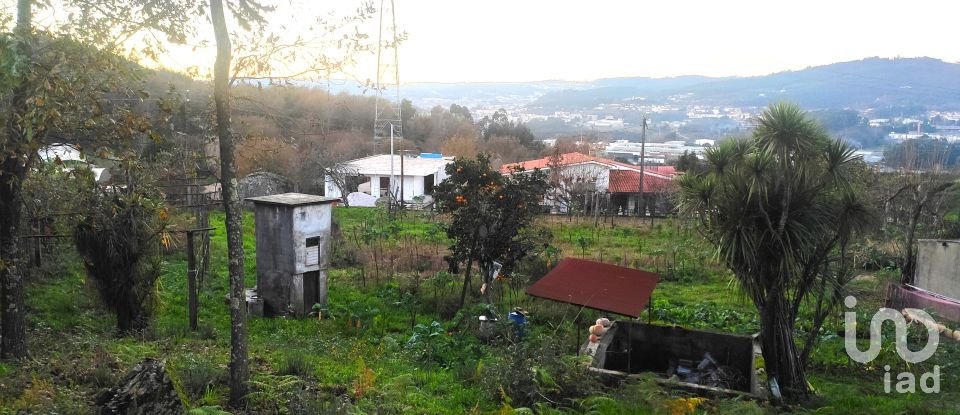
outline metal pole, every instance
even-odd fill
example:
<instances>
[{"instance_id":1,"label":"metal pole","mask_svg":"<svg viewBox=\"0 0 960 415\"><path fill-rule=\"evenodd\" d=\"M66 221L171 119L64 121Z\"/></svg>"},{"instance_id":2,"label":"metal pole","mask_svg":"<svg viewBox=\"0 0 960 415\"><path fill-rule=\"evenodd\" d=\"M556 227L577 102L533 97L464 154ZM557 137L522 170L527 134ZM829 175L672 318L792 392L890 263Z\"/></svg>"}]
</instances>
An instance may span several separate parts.
<instances>
[{"instance_id":1,"label":"metal pole","mask_svg":"<svg viewBox=\"0 0 960 415\"><path fill-rule=\"evenodd\" d=\"M400 160L400 191L399 204L401 209L405 208L404 189L404 151L402 148L402 135L399 144L401 148L399 152Z\"/></svg>"},{"instance_id":2,"label":"metal pole","mask_svg":"<svg viewBox=\"0 0 960 415\"><path fill-rule=\"evenodd\" d=\"M193 231L187 231L188 288L188 304L189 322L190 330L197 331L198 310L197 287L197 278L196 257Z\"/></svg>"},{"instance_id":3,"label":"metal pole","mask_svg":"<svg viewBox=\"0 0 960 415\"><path fill-rule=\"evenodd\" d=\"M34 252L33 259L35 268L39 268L42 263L42 238L33 238L33 244ZM41 221L39 217L37 217L32 220L34 233L38 235L43 234L42 230Z\"/></svg>"},{"instance_id":4,"label":"metal pole","mask_svg":"<svg viewBox=\"0 0 960 415\"><path fill-rule=\"evenodd\" d=\"M641 218L646 215L647 206L646 197L644 193L645 165L645 138L647 122L647 118L645 116L642 120L641 147L640 164L641 172L639 184L639 188L641 200L641 213L640 211Z\"/></svg>"},{"instance_id":5,"label":"metal pole","mask_svg":"<svg viewBox=\"0 0 960 415\"><path fill-rule=\"evenodd\" d=\"M390 178L389 185L390 183L389 195L390 209L392 210L393 206L392 206L395 202L394 198L395 186L394 163L394 134L393 125L394 124L390 123Z\"/></svg>"}]
</instances>

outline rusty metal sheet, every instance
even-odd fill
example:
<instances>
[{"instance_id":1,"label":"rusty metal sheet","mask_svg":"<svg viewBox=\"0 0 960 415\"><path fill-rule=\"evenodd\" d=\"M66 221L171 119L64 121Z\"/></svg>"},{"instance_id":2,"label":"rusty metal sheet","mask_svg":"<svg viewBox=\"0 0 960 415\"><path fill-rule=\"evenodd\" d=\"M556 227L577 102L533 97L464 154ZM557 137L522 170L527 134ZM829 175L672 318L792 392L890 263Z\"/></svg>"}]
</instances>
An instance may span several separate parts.
<instances>
[{"instance_id":1,"label":"rusty metal sheet","mask_svg":"<svg viewBox=\"0 0 960 415\"><path fill-rule=\"evenodd\" d=\"M655 273L586 260L570 258L565 258L556 267L526 290L528 295L572 304L638 318L647 304L654 289L659 281L659 275Z\"/></svg>"}]
</instances>

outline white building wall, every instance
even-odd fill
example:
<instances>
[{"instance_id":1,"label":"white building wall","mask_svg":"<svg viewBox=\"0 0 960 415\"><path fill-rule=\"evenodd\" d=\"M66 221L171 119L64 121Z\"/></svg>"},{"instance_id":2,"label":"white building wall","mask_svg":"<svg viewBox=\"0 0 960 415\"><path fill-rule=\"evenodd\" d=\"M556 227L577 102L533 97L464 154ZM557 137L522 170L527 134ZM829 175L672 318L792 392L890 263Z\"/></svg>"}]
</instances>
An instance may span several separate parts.
<instances>
[{"instance_id":1,"label":"white building wall","mask_svg":"<svg viewBox=\"0 0 960 415\"><path fill-rule=\"evenodd\" d=\"M602 192L606 192L609 187L609 178L610 170L603 170L597 177L596 183L596 187L597 191Z\"/></svg>"},{"instance_id":2,"label":"white building wall","mask_svg":"<svg viewBox=\"0 0 960 415\"><path fill-rule=\"evenodd\" d=\"M418 196L424 195L424 176L403 176L403 193L402 198L406 201L411 201ZM390 176L369 175L364 183L369 183L369 194L378 197L384 196L380 192L380 178ZM329 176L326 176L324 180L325 196L339 198L345 197L335 185ZM442 168L433 173L434 177L434 187L447 178L446 171ZM401 189L400 176L398 174L394 183L395 187L394 191L399 194Z\"/></svg>"},{"instance_id":3,"label":"white building wall","mask_svg":"<svg viewBox=\"0 0 960 415\"><path fill-rule=\"evenodd\" d=\"M329 250L332 205L328 203L311 205L297 206L292 209L293 219L292 235L293 239L292 243L294 248L295 258L294 265L296 274L300 274L326 268ZM319 237L320 241L318 246L320 263L308 265L306 259L307 255L306 238Z\"/></svg>"},{"instance_id":4,"label":"white building wall","mask_svg":"<svg viewBox=\"0 0 960 415\"><path fill-rule=\"evenodd\" d=\"M422 194L423 181L423 177L411 176L402 176L402 192L403 190L402 200L411 202L414 196ZM417 184L419 178L420 189L418 193L417 189ZM400 180L396 181L396 185L400 187ZM400 194L400 189L397 189L397 193Z\"/></svg>"},{"instance_id":5,"label":"white building wall","mask_svg":"<svg viewBox=\"0 0 960 415\"><path fill-rule=\"evenodd\" d=\"M376 197L382 197L382 191L380 185L380 176L376 175L371 175L370 178L370 194Z\"/></svg>"},{"instance_id":6,"label":"white building wall","mask_svg":"<svg viewBox=\"0 0 960 415\"><path fill-rule=\"evenodd\" d=\"M437 185L448 177L446 173L445 169L439 169L437 173L435 175L434 186L438 186Z\"/></svg>"},{"instance_id":7,"label":"white building wall","mask_svg":"<svg viewBox=\"0 0 960 415\"><path fill-rule=\"evenodd\" d=\"M416 197L424 194L424 177L420 176L415 176L417 177L412 177L413 181L412 191L409 196L405 197L405 200L412 200Z\"/></svg>"}]
</instances>

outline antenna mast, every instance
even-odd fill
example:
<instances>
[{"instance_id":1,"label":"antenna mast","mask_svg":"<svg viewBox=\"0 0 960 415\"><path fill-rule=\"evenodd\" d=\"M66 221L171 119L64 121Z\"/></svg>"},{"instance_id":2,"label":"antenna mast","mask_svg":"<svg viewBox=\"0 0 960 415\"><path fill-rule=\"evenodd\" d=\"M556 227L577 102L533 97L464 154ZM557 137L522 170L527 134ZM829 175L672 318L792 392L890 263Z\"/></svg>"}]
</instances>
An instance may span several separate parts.
<instances>
[{"instance_id":1,"label":"antenna mast","mask_svg":"<svg viewBox=\"0 0 960 415\"><path fill-rule=\"evenodd\" d=\"M389 206L393 206L397 192L396 179L394 172L394 145L393 141L395 137L402 140L401 107L398 55L398 35L396 27L395 8L394 0L381 0L378 37L376 81L374 87L376 94L375 105L374 138L373 153L377 154L384 140L390 139L389 145L391 158L390 179L388 192ZM385 26L385 18L389 19Z\"/></svg>"}]
</instances>

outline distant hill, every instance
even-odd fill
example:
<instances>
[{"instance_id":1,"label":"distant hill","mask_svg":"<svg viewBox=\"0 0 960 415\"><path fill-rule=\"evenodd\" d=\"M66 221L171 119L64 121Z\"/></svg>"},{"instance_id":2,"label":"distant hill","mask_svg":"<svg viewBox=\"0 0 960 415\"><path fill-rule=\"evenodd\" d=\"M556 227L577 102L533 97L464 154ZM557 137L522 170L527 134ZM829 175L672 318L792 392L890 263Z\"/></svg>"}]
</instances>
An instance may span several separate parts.
<instances>
[{"instance_id":1,"label":"distant hill","mask_svg":"<svg viewBox=\"0 0 960 415\"><path fill-rule=\"evenodd\" d=\"M536 82L517 82L513 83L503 82L451 83L418 83L404 84L401 88L401 96L413 101L415 105L428 108L437 105L446 107L453 103L470 107L483 106L501 106L508 107L527 104L546 94L556 91L563 91L591 87L592 83L582 83L563 81L538 81Z\"/></svg>"},{"instance_id":2,"label":"distant hill","mask_svg":"<svg viewBox=\"0 0 960 415\"><path fill-rule=\"evenodd\" d=\"M672 103L748 107L762 107L779 100L790 100L808 109L922 108L960 109L960 64L949 63L933 58L868 58L862 60L838 63L756 77L724 77L684 76L665 78L633 77L609 78L583 82L549 80L532 82L414 83L401 85L400 95L422 109L428 109L438 105L446 107L453 103L470 107L502 108L522 108L541 113L587 109L603 104L627 103L646 104ZM330 90L333 94L373 95L372 91L353 81L335 80L330 82L296 81L296 85ZM187 83L180 78L177 83Z\"/></svg>"},{"instance_id":3,"label":"distant hill","mask_svg":"<svg viewBox=\"0 0 960 415\"><path fill-rule=\"evenodd\" d=\"M546 110L561 110L587 108L599 105L642 99L646 102L655 103L672 101L710 105L764 106L773 101L790 100L808 108L859 108L893 106L960 107L960 64L954 64L931 58L902 58L898 59L868 58L863 60L839 63L773 74L765 76L716 78L693 76L669 78L619 78L598 80L578 88L548 92L530 104L528 108Z\"/></svg>"}]
</instances>

